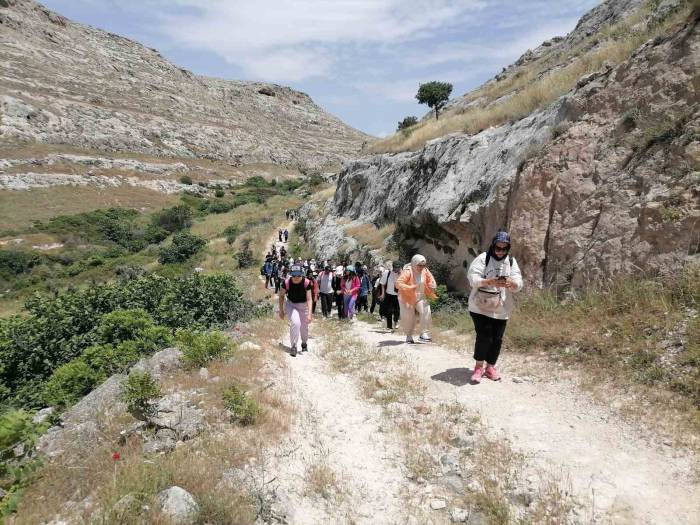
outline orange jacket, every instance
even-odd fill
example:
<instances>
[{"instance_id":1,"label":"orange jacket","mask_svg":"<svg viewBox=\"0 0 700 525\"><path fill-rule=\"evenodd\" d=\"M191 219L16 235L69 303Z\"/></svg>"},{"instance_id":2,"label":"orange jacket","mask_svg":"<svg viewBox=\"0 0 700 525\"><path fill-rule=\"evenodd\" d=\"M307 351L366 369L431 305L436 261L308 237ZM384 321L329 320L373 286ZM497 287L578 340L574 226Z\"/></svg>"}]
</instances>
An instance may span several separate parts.
<instances>
[{"instance_id":1,"label":"orange jacket","mask_svg":"<svg viewBox=\"0 0 700 525\"><path fill-rule=\"evenodd\" d=\"M413 306L417 304L418 300L416 291L417 287L412 270L410 267L403 270L396 281L396 288L398 292L400 302ZM422 271L422 281L424 284L424 297L431 299L437 298L435 291L437 284L431 272L426 267Z\"/></svg>"}]
</instances>

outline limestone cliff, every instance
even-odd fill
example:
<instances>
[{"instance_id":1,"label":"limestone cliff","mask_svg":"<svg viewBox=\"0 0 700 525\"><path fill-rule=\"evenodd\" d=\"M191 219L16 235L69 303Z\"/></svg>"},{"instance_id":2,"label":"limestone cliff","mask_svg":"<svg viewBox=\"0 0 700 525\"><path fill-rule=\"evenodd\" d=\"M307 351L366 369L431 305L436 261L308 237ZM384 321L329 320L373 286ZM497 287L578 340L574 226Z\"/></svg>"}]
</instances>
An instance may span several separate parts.
<instances>
[{"instance_id":1,"label":"limestone cliff","mask_svg":"<svg viewBox=\"0 0 700 525\"><path fill-rule=\"evenodd\" d=\"M332 212L325 225L340 217L381 225L392 221L399 225L394 240L410 249L419 250L434 261L447 263L451 268L450 281L455 288L466 288L466 268L499 227L508 227L514 236L514 251L529 281L539 284L583 285L593 279L612 277L618 273L650 275L675 272L690 259L697 259L700 241L700 123L698 111L698 72L700 68L700 45L697 11L660 37L644 44L627 60L581 78L573 90L546 107L512 123L487 129L475 135L457 134L428 142L419 152L377 155L352 162L340 174Z\"/></svg>"},{"instance_id":2,"label":"limestone cliff","mask_svg":"<svg viewBox=\"0 0 700 525\"><path fill-rule=\"evenodd\" d=\"M325 112L305 94L282 86L252 82L229 81L195 75L170 63L155 50L114 34L72 22L31 0L2 0L0 7L0 141L32 141L113 152L136 152L161 156L194 157L243 163L264 162L296 167L320 167L338 163L353 156L368 137Z\"/></svg>"}]
</instances>

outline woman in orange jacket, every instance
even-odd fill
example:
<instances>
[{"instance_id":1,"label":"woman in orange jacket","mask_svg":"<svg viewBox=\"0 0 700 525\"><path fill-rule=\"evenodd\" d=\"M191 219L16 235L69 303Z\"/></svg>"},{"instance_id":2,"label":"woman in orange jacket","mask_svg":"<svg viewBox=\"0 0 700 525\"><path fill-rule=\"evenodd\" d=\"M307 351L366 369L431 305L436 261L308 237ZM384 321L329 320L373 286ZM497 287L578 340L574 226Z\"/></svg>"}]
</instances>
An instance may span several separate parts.
<instances>
[{"instance_id":1,"label":"woman in orange jacket","mask_svg":"<svg viewBox=\"0 0 700 525\"><path fill-rule=\"evenodd\" d=\"M433 276L428 269L425 257L417 254L413 256L410 266L404 269L396 282L400 308L401 323L406 335L406 343L414 343L413 335L418 323L420 330L419 340L430 343L431 337L430 333L432 321L429 300L437 297L435 292L437 285Z\"/></svg>"}]
</instances>

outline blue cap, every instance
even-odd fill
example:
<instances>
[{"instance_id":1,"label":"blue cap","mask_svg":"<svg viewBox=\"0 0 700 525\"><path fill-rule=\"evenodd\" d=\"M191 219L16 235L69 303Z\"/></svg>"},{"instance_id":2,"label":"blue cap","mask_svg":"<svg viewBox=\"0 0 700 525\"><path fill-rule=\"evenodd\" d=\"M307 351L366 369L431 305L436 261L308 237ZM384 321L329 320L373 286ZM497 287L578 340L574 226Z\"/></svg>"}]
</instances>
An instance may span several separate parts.
<instances>
[{"instance_id":1,"label":"blue cap","mask_svg":"<svg viewBox=\"0 0 700 525\"><path fill-rule=\"evenodd\" d=\"M510 245L511 243L511 239L509 235L506 231L498 231L495 236L492 243L493 244L500 242L506 243Z\"/></svg>"},{"instance_id":2,"label":"blue cap","mask_svg":"<svg viewBox=\"0 0 700 525\"><path fill-rule=\"evenodd\" d=\"M346 267L346 271L350 272L355 273L355 269L353 265L349 265Z\"/></svg>"},{"instance_id":3,"label":"blue cap","mask_svg":"<svg viewBox=\"0 0 700 525\"><path fill-rule=\"evenodd\" d=\"M303 276L304 272L302 267L298 265L292 265L290 270L291 276Z\"/></svg>"}]
</instances>

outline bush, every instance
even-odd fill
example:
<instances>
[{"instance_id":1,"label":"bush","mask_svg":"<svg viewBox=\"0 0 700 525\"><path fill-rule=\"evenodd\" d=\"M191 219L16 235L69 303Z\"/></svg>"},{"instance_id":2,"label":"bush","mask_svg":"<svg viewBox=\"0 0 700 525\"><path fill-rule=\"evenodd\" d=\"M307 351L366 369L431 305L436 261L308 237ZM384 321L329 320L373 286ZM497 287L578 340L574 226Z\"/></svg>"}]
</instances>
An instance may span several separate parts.
<instances>
[{"instance_id":1,"label":"bush","mask_svg":"<svg viewBox=\"0 0 700 525\"><path fill-rule=\"evenodd\" d=\"M134 341L129 341L116 346L110 344L93 346L86 349L81 358L90 368L94 372L95 376L99 381L103 381L114 374L122 373L138 361L141 356L138 346Z\"/></svg>"},{"instance_id":2,"label":"bush","mask_svg":"<svg viewBox=\"0 0 700 525\"><path fill-rule=\"evenodd\" d=\"M219 198L223 198L225 194L225 192L221 189L217 189L215 192L215 197Z\"/></svg>"},{"instance_id":3,"label":"bush","mask_svg":"<svg viewBox=\"0 0 700 525\"><path fill-rule=\"evenodd\" d=\"M149 224L146 228L144 232L144 238L148 243L153 244L157 244L161 242L167 238L171 233L159 225L153 224Z\"/></svg>"},{"instance_id":4,"label":"bush","mask_svg":"<svg viewBox=\"0 0 700 525\"><path fill-rule=\"evenodd\" d=\"M417 124L419 122L418 121L417 117L413 116L408 116L403 119L403 120L398 122L397 131L401 131L411 127Z\"/></svg>"},{"instance_id":5,"label":"bush","mask_svg":"<svg viewBox=\"0 0 700 525\"><path fill-rule=\"evenodd\" d=\"M190 207L186 205L179 205L174 207L163 210L155 214L152 218L152 224L158 226L171 233L180 231L191 226L192 222L192 211Z\"/></svg>"},{"instance_id":6,"label":"bush","mask_svg":"<svg viewBox=\"0 0 700 525\"><path fill-rule=\"evenodd\" d=\"M129 375L122 383L122 390L121 399L126 404L129 411L138 419L144 419L154 416L156 412L156 405L151 401L161 396L161 391L159 386L148 371L133 370Z\"/></svg>"},{"instance_id":7,"label":"bush","mask_svg":"<svg viewBox=\"0 0 700 525\"><path fill-rule=\"evenodd\" d=\"M89 393L94 387L98 381L99 377L90 366L81 359L76 359L59 367L53 372L44 389L44 399L49 405L63 407L71 405L83 396Z\"/></svg>"},{"instance_id":8,"label":"bush","mask_svg":"<svg viewBox=\"0 0 700 525\"><path fill-rule=\"evenodd\" d=\"M223 234L226 238L228 244L231 245L234 243L239 233L239 228L235 225L230 225L224 230Z\"/></svg>"},{"instance_id":9,"label":"bush","mask_svg":"<svg viewBox=\"0 0 700 525\"><path fill-rule=\"evenodd\" d=\"M147 328L136 341L144 351L154 351L170 344L168 329L193 326L207 328L213 325L248 318L253 311L252 305L244 300L234 278L226 274L209 274L170 279L156 275L149 275L96 285L81 289L70 289L51 296L35 295L26 301L26 315L0 319L0 385L4 385L4 396L9 403L28 408L40 407L43 402L42 395L44 384L55 368L80 356L86 349L99 343L96 329L104 315L115 310L144 309L160 327Z\"/></svg>"},{"instance_id":10,"label":"bush","mask_svg":"<svg viewBox=\"0 0 700 525\"><path fill-rule=\"evenodd\" d=\"M207 210L211 213L219 214L221 213L225 213L232 210L234 206L230 203L226 201L221 200L217 201L212 201L207 204Z\"/></svg>"},{"instance_id":11,"label":"bush","mask_svg":"<svg viewBox=\"0 0 700 525\"><path fill-rule=\"evenodd\" d=\"M206 244L205 240L188 232L180 232L174 236L171 245L161 248L159 254L159 262L163 264L182 262L188 259L193 255L200 251Z\"/></svg>"},{"instance_id":12,"label":"bush","mask_svg":"<svg viewBox=\"0 0 700 525\"><path fill-rule=\"evenodd\" d=\"M186 363L193 367L200 367L204 366L213 359L222 355L230 350L230 340L220 331L204 332L188 329L178 330L176 337L178 346L183 353L183 358Z\"/></svg>"},{"instance_id":13,"label":"bush","mask_svg":"<svg viewBox=\"0 0 700 525\"><path fill-rule=\"evenodd\" d=\"M124 341L138 339L143 332L154 327L154 322L150 315L143 309L133 309L129 310L115 310L104 315L101 319L97 331L100 343L115 345Z\"/></svg>"},{"instance_id":14,"label":"bush","mask_svg":"<svg viewBox=\"0 0 700 525\"><path fill-rule=\"evenodd\" d=\"M264 187L268 186L268 184L266 180L261 176L252 176L247 179L245 183L246 186L257 187Z\"/></svg>"},{"instance_id":15,"label":"bush","mask_svg":"<svg viewBox=\"0 0 700 525\"><path fill-rule=\"evenodd\" d=\"M193 182L192 178L188 175L184 175L179 178L179 182L186 185L191 185L194 183Z\"/></svg>"},{"instance_id":16,"label":"bush","mask_svg":"<svg viewBox=\"0 0 700 525\"><path fill-rule=\"evenodd\" d=\"M251 397L234 384L228 387L222 394L224 407L231 412L233 421L237 422L243 425L250 425L255 423L261 414L261 409L256 400Z\"/></svg>"},{"instance_id":17,"label":"bush","mask_svg":"<svg viewBox=\"0 0 700 525\"><path fill-rule=\"evenodd\" d=\"M0 277L7 278L29 272L32 268L40 263L42 259L37 255L29 252L10 250L0 250Z\"/></svg>"},{"instance_id":18,"label":"bush","mask_svg":"<svg viewBox=\"0 0 700 525\"><path fill-rule=\"evenodd\" d=\"M234 257L237 259L239 268L247 268L252 266L255 262L255 258L252 251L250 248L251 239L245 239L242 243L241 249Z\"/></svg>"}]
</instances>

